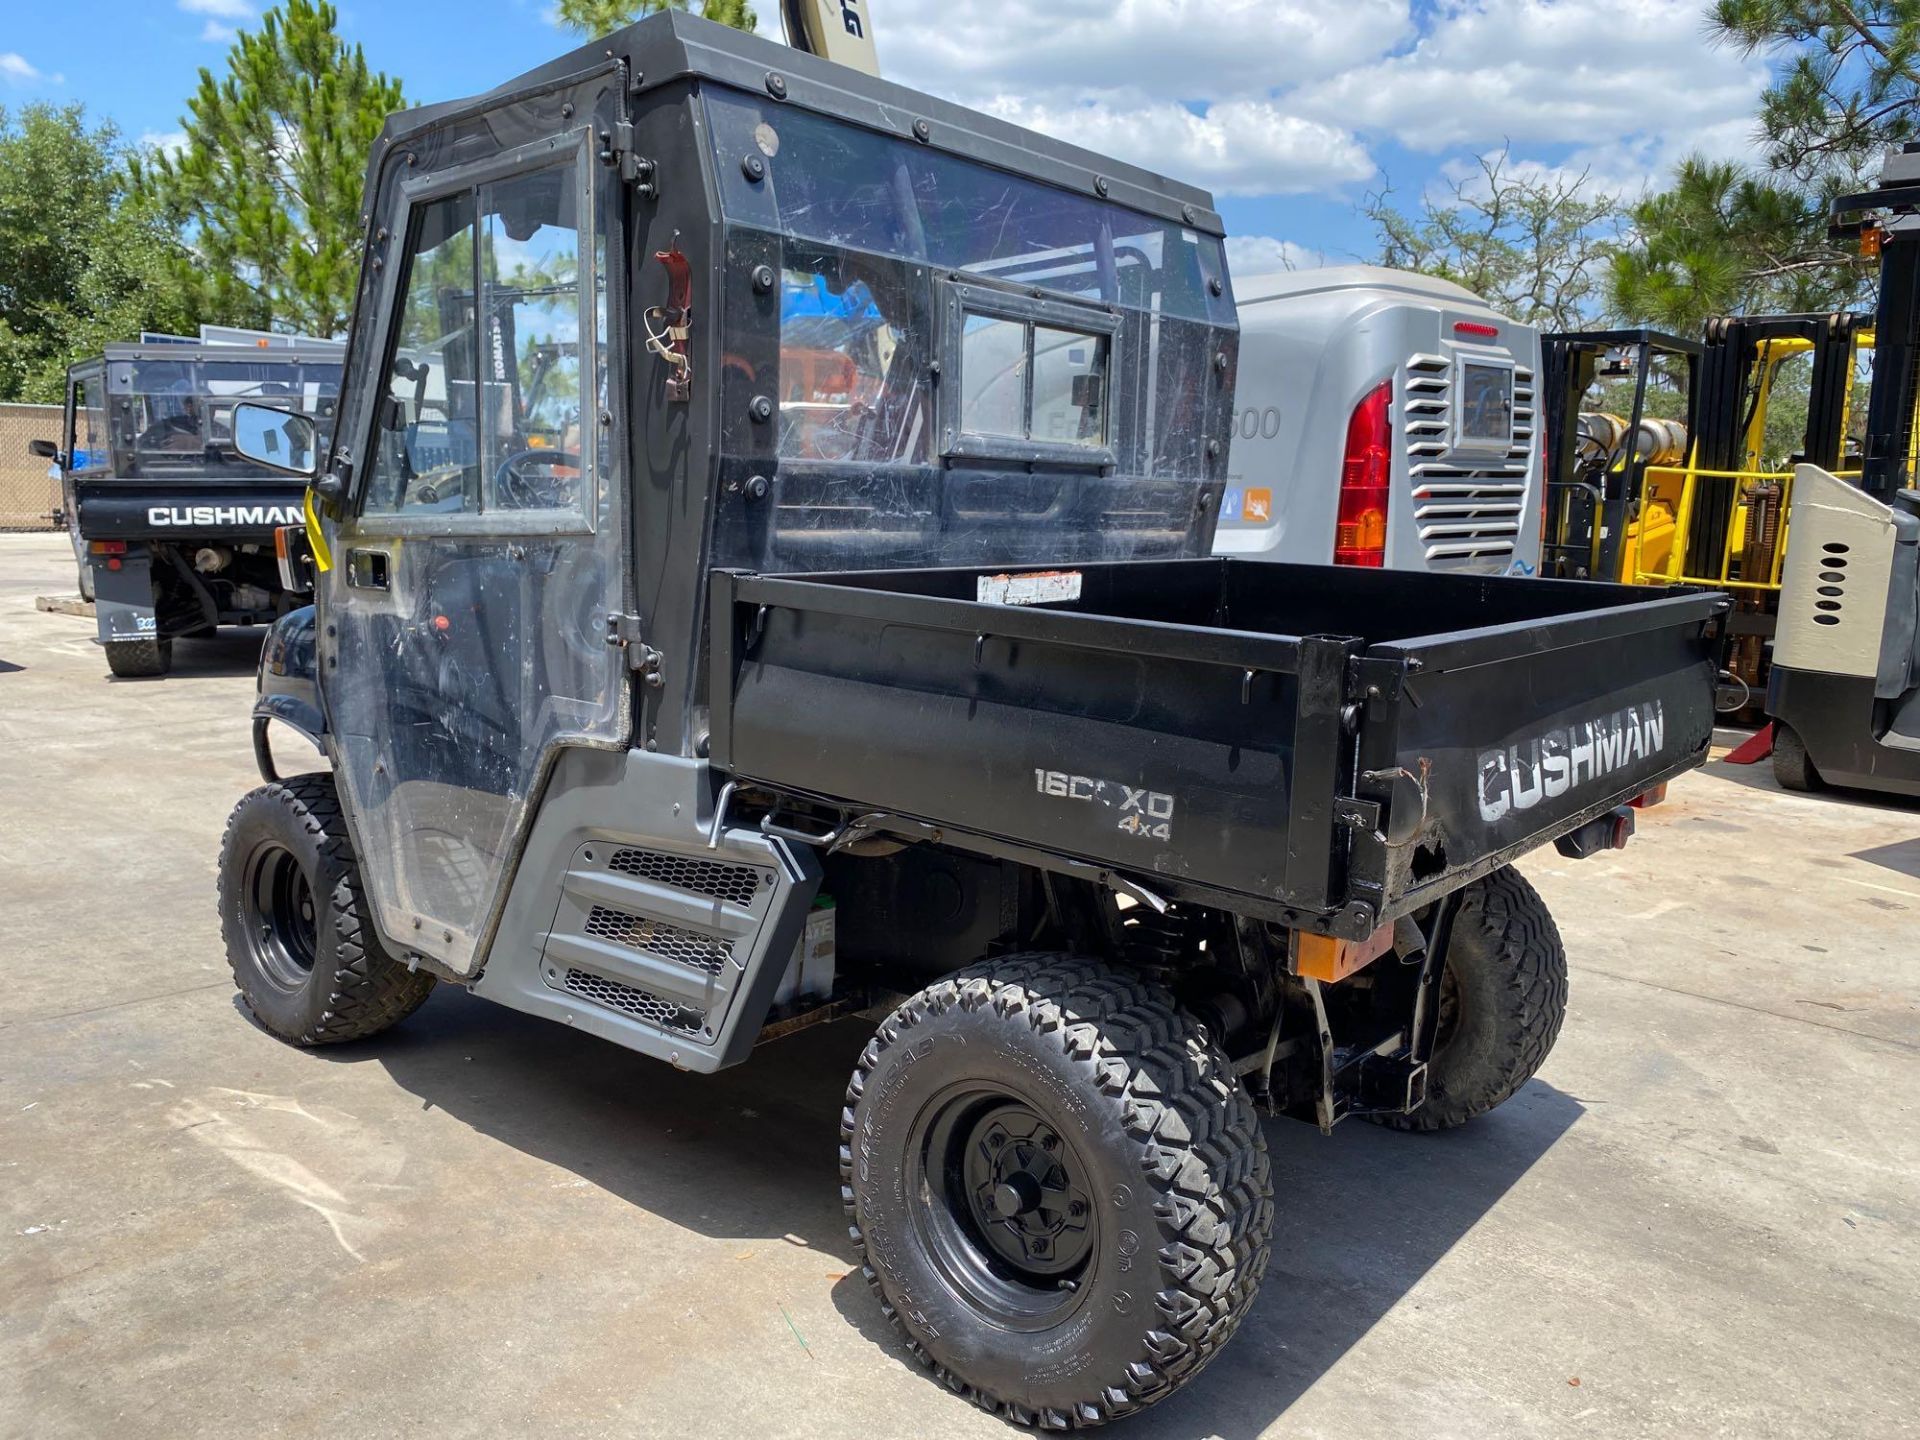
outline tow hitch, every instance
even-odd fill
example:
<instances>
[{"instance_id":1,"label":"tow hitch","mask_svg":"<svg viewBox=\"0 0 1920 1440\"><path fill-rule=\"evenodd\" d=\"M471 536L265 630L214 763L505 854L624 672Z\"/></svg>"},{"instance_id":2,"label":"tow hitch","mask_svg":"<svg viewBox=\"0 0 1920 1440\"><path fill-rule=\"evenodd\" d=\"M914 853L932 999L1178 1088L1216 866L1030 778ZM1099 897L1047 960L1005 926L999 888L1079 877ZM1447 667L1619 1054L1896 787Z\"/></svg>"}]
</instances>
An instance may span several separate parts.
<instances>
[{"instance_id":1,"label":"tow hitch","mask_svg":"<svg viewBox=\"0 0 1920 1440\"><path fill-rule=\"evenodd\" d=\"M1559 854L1566 858L1583 859L1603 851L1624 849L1635 830L1635 812L1632 805L1621 805L1557 839L1554 844Z\"/></svg>"}]
</instances>

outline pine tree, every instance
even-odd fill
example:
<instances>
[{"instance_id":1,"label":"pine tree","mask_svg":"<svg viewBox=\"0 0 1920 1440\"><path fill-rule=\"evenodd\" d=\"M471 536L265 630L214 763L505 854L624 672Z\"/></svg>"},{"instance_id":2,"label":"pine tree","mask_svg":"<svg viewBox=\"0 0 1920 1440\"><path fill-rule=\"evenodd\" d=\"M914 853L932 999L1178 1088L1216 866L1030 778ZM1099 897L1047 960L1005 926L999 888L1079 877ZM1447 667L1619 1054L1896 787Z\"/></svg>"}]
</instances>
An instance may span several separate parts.
<instances>
[{"instance_id":1,"label":"pine tree","mask_svg":"<svg viewBox=\"0 0 1920 1440\"><path fill-rule=\"evenodd\" d=\"M668 9L688 9L687 0L558 0L554 13L560 21L594 38L606 35L652 13ZM747 31L755 30L758 18L747 0L704 0L700 12L704 18Z\"/></svg>"},{"instance_id":2,"label":"pine tree","mask_svg":"<svg viewBox=\"0 0 1920 1440\"><path fill-rule=\"evenodd\" d=\"M247 323L320 336L344 334L350 317L360 261L362 188L367 160L386 116L404 104L400 83L370 69L359 46L348 47L337 34L338 13L326 0L289 0L232 43L224 77L203 68L183 126L188 142L177 154L157 154L133 165L134 186L183 228L193 251L182 274L204 309L243 314Z\"/></svg>"}]
</instances>

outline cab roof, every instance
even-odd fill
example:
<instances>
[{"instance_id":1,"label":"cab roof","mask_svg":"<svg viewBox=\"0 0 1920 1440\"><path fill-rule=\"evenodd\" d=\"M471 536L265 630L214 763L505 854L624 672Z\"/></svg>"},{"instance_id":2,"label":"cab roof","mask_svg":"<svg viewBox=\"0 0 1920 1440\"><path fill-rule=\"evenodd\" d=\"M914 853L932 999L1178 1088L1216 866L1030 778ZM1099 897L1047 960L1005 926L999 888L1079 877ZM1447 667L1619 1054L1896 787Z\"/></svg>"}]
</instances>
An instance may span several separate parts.
<instances>
[{"instance_id":1,"label":"cab roof","mask_svg":"<svg viewBox=\"0 0 1920 1440\"><path fill-rule=\"evenodd\" d=\"M384 155L421 133L471 114L510 104L514 98L567 84L616 62L625 62L636 95L689 78L707 80L906 139L917 139L916 122L927 122L927 145L1069 190L1085 193L1219 237L1225 231L1209 192L780 44L676 10L666 10L575 49L478 96L435 103L397 112L388 118L369 165L366 195L371 201Z\"/></svg>"}]
</instances>

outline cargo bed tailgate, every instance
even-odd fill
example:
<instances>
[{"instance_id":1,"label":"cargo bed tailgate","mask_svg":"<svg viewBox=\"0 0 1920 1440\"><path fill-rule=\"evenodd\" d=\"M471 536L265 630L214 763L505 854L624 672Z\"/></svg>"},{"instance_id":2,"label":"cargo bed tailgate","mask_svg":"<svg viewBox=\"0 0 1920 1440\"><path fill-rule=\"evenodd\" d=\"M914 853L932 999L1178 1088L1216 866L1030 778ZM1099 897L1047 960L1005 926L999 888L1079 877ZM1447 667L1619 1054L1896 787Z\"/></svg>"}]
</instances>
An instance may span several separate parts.
<instances>
[{"instance_id":1,"label":"cargo bed tailgate","mask_svg":"<svg viewBox=\"0 0 1920 1440\"><path fill-rule=\"evenodd\" d=\"M1386 913L1399 913L1548 841L1702 762L1712 737L1714 664L1708 626L1726 603L1719 595L1650 593L1658 598L1554 619L1372 646L1356 661L1366 699L1360 721L1348 879L1352 893L1370 895Z\"/></svg>"},{"instance_id":2,"label":"cargo bed tailgate","mask_svg":"<svg viewBox=\"0 0 1920 1440\"><path fill-rule=\"evenodd\" d=\"M967 569L785 577L716 572L712 600L710 695L714 764L744 782L935 828L943 840L1064 869L1129 876L1163 896L1225 906L1327 934L1360 935L1700 762L1712 731L1712 624L1725 597L1594 584L1285 566L1217 559L1083 565L1066 576L1019 577L1044 604L991 603L1009 578Z\"/></svg>"}]
</instances>

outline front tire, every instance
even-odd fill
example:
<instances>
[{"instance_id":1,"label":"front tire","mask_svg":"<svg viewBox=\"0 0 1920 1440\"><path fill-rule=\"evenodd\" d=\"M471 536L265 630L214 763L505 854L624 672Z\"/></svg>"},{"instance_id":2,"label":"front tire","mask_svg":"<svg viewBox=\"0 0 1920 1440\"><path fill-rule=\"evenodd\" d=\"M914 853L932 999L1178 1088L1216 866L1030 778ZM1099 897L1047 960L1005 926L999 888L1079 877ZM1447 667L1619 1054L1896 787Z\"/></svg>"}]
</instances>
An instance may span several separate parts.
<instances>
[{"instance_id":1,"label":"front tire","mask_svg":"<svg viewBox=\"0 0 1920 1440\"><path fill-rule=\"evenodd\" d=\"M1001 958L940 980L900 1005L868 1044L853 1075L842 1120L842 1195L869 1282L916 1357L953 1390L1017 1423L1062 1428L1099 1424L1164 1398L1208 1363L1247 1313L1268 1260L1273 1211L1268 1156L1252 1105L1225 1056L1159 987L1096 962L1048 954Z\"/></svg>"},{"instance_id":2,"label":"front tire","mask_svg":"<svg viewBox=\"0 0 1920 1440\"><path fill-rule=\"evenodd\" d=\"M1369 1117L1396 1129L1426 1131L1455 1128L1505 1102L1539 1070L1555 1042L1565 1017L1568 989L1567 959L1561 937L1546 905L1525 877L1505 866L1463 889L1441 978L1439 1028L1428 1069L1426 1100L1412 1113Z\"/></svg>"},{"instance_id":3,"label":"front tire","mask_svg":"<svg viewBox=\"0 0 1920 1440\"><path fill-rule=\"evenodd\" d=\"M145 638L136 640L107 642L104 647L110 671L117 678L150 678L165 675L171 667L172 643L171 638Z\"/></svg>"},{"instance_id":4,"label":"front tire","mask_svg":"<svg viewBox=\"0 0 1920 1440\"><path fill-rule=\"evenodd\" d=\"M1774 727L1772 766L1776 781L1786 790L1803 793L1812 793L1824 788L1824 783L1801 738L1789 725L1776 721Z\"/></svg>"},{"instance_id":5,"label":"front tire","mask_svg":"<svg viewBox=\"0 0 1920 1440\"><path fill-rule=\"evenodd\" d=\"M386 954L370 917L360 873L330 774L311 774L259 787L244 797L232 813L223 840L219 869L219 902L223 934L235 983L252 1015L270 1032L293 1045L311 1046L363 1039L395 1025L423 1004L435 981L425 972L412 972Z\"/></svg>"}]
</instances>

